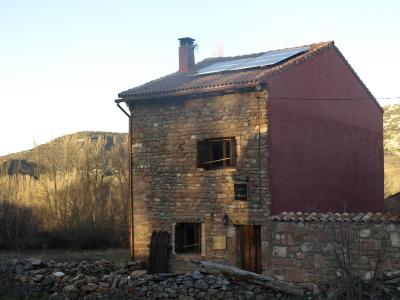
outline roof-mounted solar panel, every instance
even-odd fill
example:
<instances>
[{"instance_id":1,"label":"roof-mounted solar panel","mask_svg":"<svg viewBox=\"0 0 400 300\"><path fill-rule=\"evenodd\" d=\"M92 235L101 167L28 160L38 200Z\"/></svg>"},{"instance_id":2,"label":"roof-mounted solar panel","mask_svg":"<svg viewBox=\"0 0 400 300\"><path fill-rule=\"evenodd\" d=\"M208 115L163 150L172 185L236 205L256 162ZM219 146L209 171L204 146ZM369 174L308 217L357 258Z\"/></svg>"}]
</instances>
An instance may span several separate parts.
<instances>
[{"instance_id":1,"label":"roof-mounted solar panel","mask_svg":"<svg viewBox=\"0 0 400 300\"><path fill-rule=\"evenodd\" d=\"M227 71L238 65L246 62L252 59L240 59L238 60L234 60L226 61L215 63L207 67L203 68L200 70L199 70L198 74L204 74L218 72Z\"/></svg>"},{"instance_id":2,"label":"roof-mounted solar panel","mask_svg":"<svg viewBox=\"0 0 400 300\"><path fill-rule=\"evenodd\" d=\"M269 66L274 65L296 55L307 51L310 47L300 47L284 50L280 50L272 51L268 52L256 57L251 58L234 60L216 63L204 68L200 69L197 74L206 74L220 72L237 70L258 67Z\"/></svg>"}]
</instances>

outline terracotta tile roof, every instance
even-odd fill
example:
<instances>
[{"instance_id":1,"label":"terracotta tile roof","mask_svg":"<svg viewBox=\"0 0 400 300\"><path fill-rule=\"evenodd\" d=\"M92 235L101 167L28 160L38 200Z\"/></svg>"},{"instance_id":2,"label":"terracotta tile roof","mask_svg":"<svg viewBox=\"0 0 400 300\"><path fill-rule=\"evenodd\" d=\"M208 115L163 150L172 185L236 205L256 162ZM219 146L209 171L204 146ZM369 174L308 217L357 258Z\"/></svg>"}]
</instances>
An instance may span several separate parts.
<instances>
[{"instance_id":1,"label":"terracotta tile roof","mask_svg":"<svg viewBox=\"0 0 400 300\"><path fill-rule=\"evenodd\" d=\"M176 72L171 74L149 82L137 87L121 92L118 96L121 98L151 98L171 96L177 96L195 93L202 93L222 89L222 90L241 87L254 86L268 78L277 74L309 59L333 46L335 42L331 41L308 45L304 45L310 49L299 55L272 66L256 67L256 68L222 72L202 75L196 74L198 70L217 62L229 61L238 59L256 57L267 52L247 55L206 59L196 64L194 73L187 74Z\"/></svg>"},{"instance_id":2,"label":"terracotta tile roof","mask_svg":"<svg viewBox=\"0 0 400 300\"><path fill-rule=\"evenodd\" d=\"M400 223L400 213L380 213L382 212L374 213L369 212L367 213L309 213L296 212L298 213L290 212L284 212L277 215L274 215L269 218L273 221L284 222L341 222L364 223Z\"/></svg>"}]
</instances>

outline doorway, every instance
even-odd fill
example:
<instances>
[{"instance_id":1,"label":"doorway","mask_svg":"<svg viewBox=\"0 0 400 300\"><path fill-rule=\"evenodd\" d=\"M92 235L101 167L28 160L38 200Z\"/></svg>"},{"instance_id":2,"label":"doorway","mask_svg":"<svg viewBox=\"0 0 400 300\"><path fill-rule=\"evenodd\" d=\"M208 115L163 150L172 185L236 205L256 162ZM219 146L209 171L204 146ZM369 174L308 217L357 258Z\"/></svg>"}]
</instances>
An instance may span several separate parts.
<instances>
[{"instance_id":1,"label":"doorway","mask_svg":"<svg viewBox=\"0 0 400 300\"><path fill-rule=\"evenodd\" d=\"M262 270L261 265L261 226L255 225L238 225L236 229L238 238L237 240L238 254L240 262L240 267L245 270L257 273L261 273Z\"/></svg>"}]
</instances>

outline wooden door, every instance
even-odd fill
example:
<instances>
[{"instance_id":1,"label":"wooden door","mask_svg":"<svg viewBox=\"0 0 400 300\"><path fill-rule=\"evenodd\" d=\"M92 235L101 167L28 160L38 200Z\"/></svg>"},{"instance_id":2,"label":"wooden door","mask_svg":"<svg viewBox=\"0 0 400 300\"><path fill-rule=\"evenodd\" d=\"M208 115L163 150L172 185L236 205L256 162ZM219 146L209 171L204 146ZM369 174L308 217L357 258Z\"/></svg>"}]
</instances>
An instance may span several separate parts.
<instances>
[{"instance_id":1,"label":"wooden door","mask_svg":"<svg viewBox=\"0 0 400 300\"><path fill-rule=\"evenodd\" d=\"M147 274L164 273L169 273L168 257L169 259L169 233L165 231L153 231L150 244L150 251L147 264Z\"/></svg>"},{"instance_id":2,"label":"wooden door","mask_svg":"<svg viewBox=\"0 0 400 300\"><path fill-rule=\"evenodd\" d=\"M242 269L250 271L257 273L261 273L261 227L254 225L240 225L237 227L238 239L238 252L240 256L240 264Z\"/></svg>"}]
</instances>

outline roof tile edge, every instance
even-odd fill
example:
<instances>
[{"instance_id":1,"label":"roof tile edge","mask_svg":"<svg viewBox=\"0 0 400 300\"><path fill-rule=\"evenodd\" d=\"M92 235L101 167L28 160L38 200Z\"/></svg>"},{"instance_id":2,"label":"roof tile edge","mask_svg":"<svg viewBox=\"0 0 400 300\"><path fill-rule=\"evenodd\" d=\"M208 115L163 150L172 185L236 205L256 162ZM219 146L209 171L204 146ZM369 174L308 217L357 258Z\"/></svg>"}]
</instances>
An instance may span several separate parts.
<instances>
[{"instance_id":1,"label":"roof tile edge","mask_svg":"<svg viewBox=\"0 0 400 300\"><path fill-rule=\"evenodd\" d=\"M380 212L374 213L370 212L358 213L334 213L330 212L324 213L320 213L284 212L279 214L273 215L269 217L270 220L276 222L310 222L316 223L339 222L362 223L400 223L400 213L386 213Z\"/></svg>"}]
</instances>

